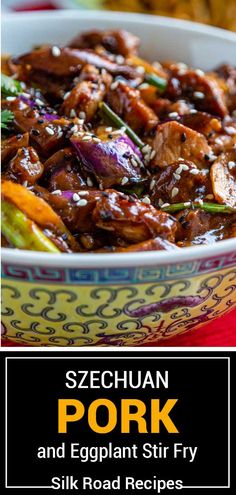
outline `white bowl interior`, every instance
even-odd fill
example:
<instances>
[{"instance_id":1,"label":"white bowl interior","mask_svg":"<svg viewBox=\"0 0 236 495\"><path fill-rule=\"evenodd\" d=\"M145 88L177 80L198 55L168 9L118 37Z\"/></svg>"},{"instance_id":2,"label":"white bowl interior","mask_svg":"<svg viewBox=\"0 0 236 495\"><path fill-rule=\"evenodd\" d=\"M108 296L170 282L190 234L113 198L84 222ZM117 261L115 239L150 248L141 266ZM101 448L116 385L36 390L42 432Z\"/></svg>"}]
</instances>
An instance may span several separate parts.
<instances>
[{"instance_id":1,"label":"white bowl interior","mask_svg":"<svg viewBox=\"0 0 236 495\"><path fill-rule=\"evenodd\" d=\"M135 14L72 10L55 12L10 14L3 15L2 44L3 53L19 54L30 49L34 45L45 43L52 43L62 45L82 30L97 28L122 28L132 31L141 38L142 46L142 55L152 60L174 59L204 69L210 69L223 62L236 63L236 34L204 25L161 17ZM171 260L168 252L136 253L103 255L87 254L59 255L53 255L46 253L37 253L26 251L16 251L9 249L3 249L3 260L10 262L22 264L35 264L57 266L61 263L65 266L120 266L161 264L176 263L197 258L209 257L222 254L236 250L236 239L229 239L212 245L186 248L176 253L171 253Z\"/></svg>"},{"instance_id":2,"label":"white bowl interior","mask_svg":"<svg viewBox=\"0 0 236 495\"><path fill-rule=\"evenodd\" d=\"M179 20L146 15L90 11L90 12L77 10L71 11L36 13L4 15L3 36L2 51L14 54L22 53L35 45L47 42L52 43L63 44L68 41L78 32L99 27L99 29L108 28L123 28L135 32L142 40L142 55L153 60L174 59L185 62L204 69L211 69L217 64L225 61L236 62L236 35L223 30Z\"/></svg>"}]
</instances>

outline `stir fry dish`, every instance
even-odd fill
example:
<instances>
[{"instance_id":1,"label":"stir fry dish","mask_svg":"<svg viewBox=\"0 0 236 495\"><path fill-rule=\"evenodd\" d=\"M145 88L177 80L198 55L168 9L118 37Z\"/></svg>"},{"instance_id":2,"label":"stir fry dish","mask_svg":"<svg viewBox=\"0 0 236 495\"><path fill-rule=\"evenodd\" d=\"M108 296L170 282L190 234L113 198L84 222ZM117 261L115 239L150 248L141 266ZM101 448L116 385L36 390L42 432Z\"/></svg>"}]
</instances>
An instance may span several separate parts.
<instances>
[{"instance_id":1,"label":"stir fry dish","mask_svg":"<svg viewBox=\"0 0 236 495\"><path fill-rule=\"evenodd\" d=\"M8 247L56 253L63 252L125 252L165 250L169 251L178 250L187 246L211 243L236 236L236 68L225 63L208 73L175 61L149 62L138 54L139 40L136 36L123 30L94 31L81 33L66 46L40 46L21 56L3 58L2 73L2 245Z\"/></svg>"}]
</instances>

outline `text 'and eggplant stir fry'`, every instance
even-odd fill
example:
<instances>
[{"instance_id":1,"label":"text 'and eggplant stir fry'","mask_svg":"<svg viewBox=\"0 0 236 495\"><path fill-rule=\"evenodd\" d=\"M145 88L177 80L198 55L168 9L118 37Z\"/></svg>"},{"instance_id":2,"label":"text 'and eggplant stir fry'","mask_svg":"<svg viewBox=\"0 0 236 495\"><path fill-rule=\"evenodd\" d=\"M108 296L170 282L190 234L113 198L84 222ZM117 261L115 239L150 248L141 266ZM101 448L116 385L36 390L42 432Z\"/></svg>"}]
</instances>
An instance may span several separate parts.
<instances>
[{"instance_id":1,"label":"text 'and eggplant stir fry'","mask_svg":"<svg viewBox=\"0 0 236 495\"><path fill-rule=\"evenodd\" d=\"M4 246L55 253L62 252L127 252L157 250L177 250L186 246L211 243L236 236L236 68L225 63L210 73L171 61L151 63L138 56L139 38L125 31L94 31L81 34L64 47L44 45L18 57L4 57L2 83L2 235Z\"/></svg>"}]
</instances>

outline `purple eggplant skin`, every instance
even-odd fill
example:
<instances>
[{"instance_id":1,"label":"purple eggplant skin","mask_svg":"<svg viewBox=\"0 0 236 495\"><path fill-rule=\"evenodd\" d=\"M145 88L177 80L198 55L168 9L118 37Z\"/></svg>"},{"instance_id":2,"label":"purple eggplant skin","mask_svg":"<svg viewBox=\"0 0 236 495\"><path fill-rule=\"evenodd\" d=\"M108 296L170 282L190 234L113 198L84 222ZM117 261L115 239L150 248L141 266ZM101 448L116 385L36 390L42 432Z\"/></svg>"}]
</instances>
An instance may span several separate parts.
<instances>
[{"instance_id":1,"label":"purple eggplant skin","mask_svg":"<svg viewBox=\"0 0 236 495\"><path fill-rule=\"evenodd\" d=\"M72 136L71 141L84 168L89 172L95 175L96 178L103 188L109 188L109 187L122 184L122 182L126 177L125 183L142 180L144 176L144 169L141 162L142 155L138 147L132 142L128 136L124 135L116 136L112 139L102 140L100 142L96 142L92 139L87 141L80 138L82 137Z\"/></svg>"},{"instance_id":2,"label":"purple eggplant skin","mask_svg":"<svg viewBox=\"0 0 236 495\"><path fill-rule=\"evenodd\" d=\"M41 106L37 104L37 98L35 99L34 97L30 96L30 98L27 98L27 97L23 95L19 95L18 97L22 102L26 104L31 108L37 108L40 110L44 109L43 117L45 120L50 121L56 120L61 118L61 117L52 111L53 112L50 112L47 106ZM40 100L42 99L40 98L39 98Z\"/></svg>"}]
</instances>

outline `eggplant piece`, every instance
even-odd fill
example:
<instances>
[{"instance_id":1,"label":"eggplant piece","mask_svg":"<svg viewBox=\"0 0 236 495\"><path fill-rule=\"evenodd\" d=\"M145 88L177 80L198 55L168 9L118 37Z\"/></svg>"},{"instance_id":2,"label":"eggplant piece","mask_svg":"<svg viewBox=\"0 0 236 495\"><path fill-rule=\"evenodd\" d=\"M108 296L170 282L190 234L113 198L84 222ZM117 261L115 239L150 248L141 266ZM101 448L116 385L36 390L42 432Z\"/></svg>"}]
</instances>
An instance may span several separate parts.
<instances>
[{"instance_id":1,"label":"eggplant piece","mask_svg":"<svg viewBox=\"0 0 236 495\"><path fill-rule=\"evenodd\" d=\"M28 147L29 143L29 133L25 133L23 134L19 134L15 136L10 137L1 141L1 156L2 164L4 164L10 160L15 154L19 148L26 147Z\"/></svg>"},{"instance_id":2,"label":"eggplant piece","mask_svg":"<svg viewBox=\"0 0 236 495\"><path fill-rule=\"evenodd\" d=\"M132 244L139 243L158 236L171 242L175 242L175 235L177 228L177 220L168 214L158 210L152 206L143 202L114 191L108 190L97 202L96 206L93 212L93 220L97 227L108 231L117 237L123 239L124 241Z\"/></svg>"},{"instance_id":3,"label":"eggplant piece","mask_svg":"<svg viewBox=\"0 0 236 495\"><path fill-rule=\"evenodd\" d=\"M228 114L228 110L226 106L225 92L222 88L222 85L216 75L210 74L205 74L203 71L195 70L189 68L183 69L177 64L171 64L169 68L171 74L165 94L165 97L172 99L185 97L190 99L198 110L208 112L222 118ZM173 94L173 84L176 89L176 94Z\"/></svg>"},{"instance_id":4,"label":"eggplant piece","mask_svg":"<svg viewBox=\"0 0 236 495\"><path fill-rule=\"evenodd\" d=\"M60 48L60 54L56 58L53 54L53 47L47 46L41 48L23 55L13 60L17 64L22 64L26 66L30 66L29 70L32 70L36 72L43 72L49 75L62 78L73 78L78 75L82 67L86 64L90 64L100 69L104 68L110 73L114 75L121 75L129 79L134 79L141 76L136 69L127 65L120 65L110 60L109 57L101 56L94 51L89 49L78 49L66 47Z\"/></svg>"},{"instance_id":5,"label":"eggplant piece","mask_svg":"<svg viewBox=\"0 0 236 495\"><path fill-rule=\"evenodd\" d=\"M79 189L83 187L87 187L85 180L81 171L81 166L77 157L75 150L69 147L68 148L62 149L58 151L49 158L44 164L45 172L43 176L42 182L50 191L59 190L67 190L69 189L74 190Z\"/></svg>"},{"instance_id":6,"label":"eggplant piece","mask_svg":"<svg viewBox=\"0 0 236 495\"><path fill-rule=\"evenodd\" d=\"M6 173L4 175L10 180L12 180L22 184L26 182L29 186L33 184L43 175L44 167L41 162L36 151L31 147L22 147L24 148L19 148L16 154L12 159L8 165Z\"/></svg>"},{"instance_id":7,"label":"eggplant piece","mask_svg":"<svg viewBox=\"0 0 236 495\"><path fill-rule=\"evenodd\" d=\"M83 33L77 36L71 41L69 46L75 48L94 48L98 45L102 46L108 51L115 54L119 54L125 57L131 55L135 55L139 46L140 42L139 38L133 34L125 30L108 30L104 31L94 30Z\"/></svg>"},{"instance_id":8,"label":"eggplant piece","mask_svg":"<svg viewBox=\"0 0 236 495\"><path fill-rule=\"evenodd\" d=\"M80 112L84 112L86 122L90 122L93 118L98 108L99 103L103 100L108 89L112 81L112 77L105 69L100 72L94 66L86 65L79 76L79 81L73 89L65 95L64 101L61 107L61 113L70 117L73 112L79 116Z\"/></svg>"},{"instance_id":9,"label":"eggplant piece","mask_svg":"<svg viewBox=\"0 0 236 495\"><path fill-rule=\"evenodd\" d=\"M61 117L59 121L54 119L50 122L48 122L43 111L33 110L29 107L23 111L14 111L14 126L22 132L29 132L30 136L30 139L39 153L46 157L62 147L65 143L65 138L62 130L69 122Z\"/></svg>"},{"instance_id":10,"label":"eggplant piece","mask_svg":"<svg viewBox=\"0 0 236 495\"><path fill-rule=\"evenodd\" d=\"M141 170L142 166L140 150L134 144L127 135L112 134L113 139L107 139L99 140L99 138L91 138L88 140L84 140L84 136L72 136L71 141L85 169L94 175L103 188L107 188L116 185L123 185L134 182L139 182L142 178Z\"/></svg>"},{"instance_id":11,"label":"eggplant piece","mask_svg":"<svg viewBox=\"0 0 236 495\"><path fill-rule=\"evenodd\" d=\"M124 121L138 134L143 132L147 134L157 126L158 118L154 112L142 99L139 90L132 88L121 81L117 81L117 84L115 88L111 88L107 95L107 100L108 104L117 115L123 118Z\"/></svg>"},{"instance_id":12,"label":"eggplant piece","mask_svg":"<svg viewBox=\"0 0 236 495\"><path fill-rule=\"evenodd\" d=\"M156 174L152 179L151 183L153 185L150 200L158 208L160 199L164 203L175 203L188 202L197 198L205 196L207 194L212 193L210 180L209 179L209 175L207 175L200 169L198 169L194 163L184 160L180 160L177 162L169 165Z\"/></svg>"},{"instance_id":13,"label":"eggplant piece","mask_svg":"<svg viewBox=\"0 0 236 495\"><path fill-rule=\"evenodd\" d=\"M69 230L77 237L79 233L94 233L96 226L93 221L92 217L92 213L96 205L96 203L101 197L103 193L101 191L85 189L87 190L78 190L56 191L52 194L46 189L36 185L35 189L35 193L52 207L63 221Z\"/></svg>"}]
</instances>

